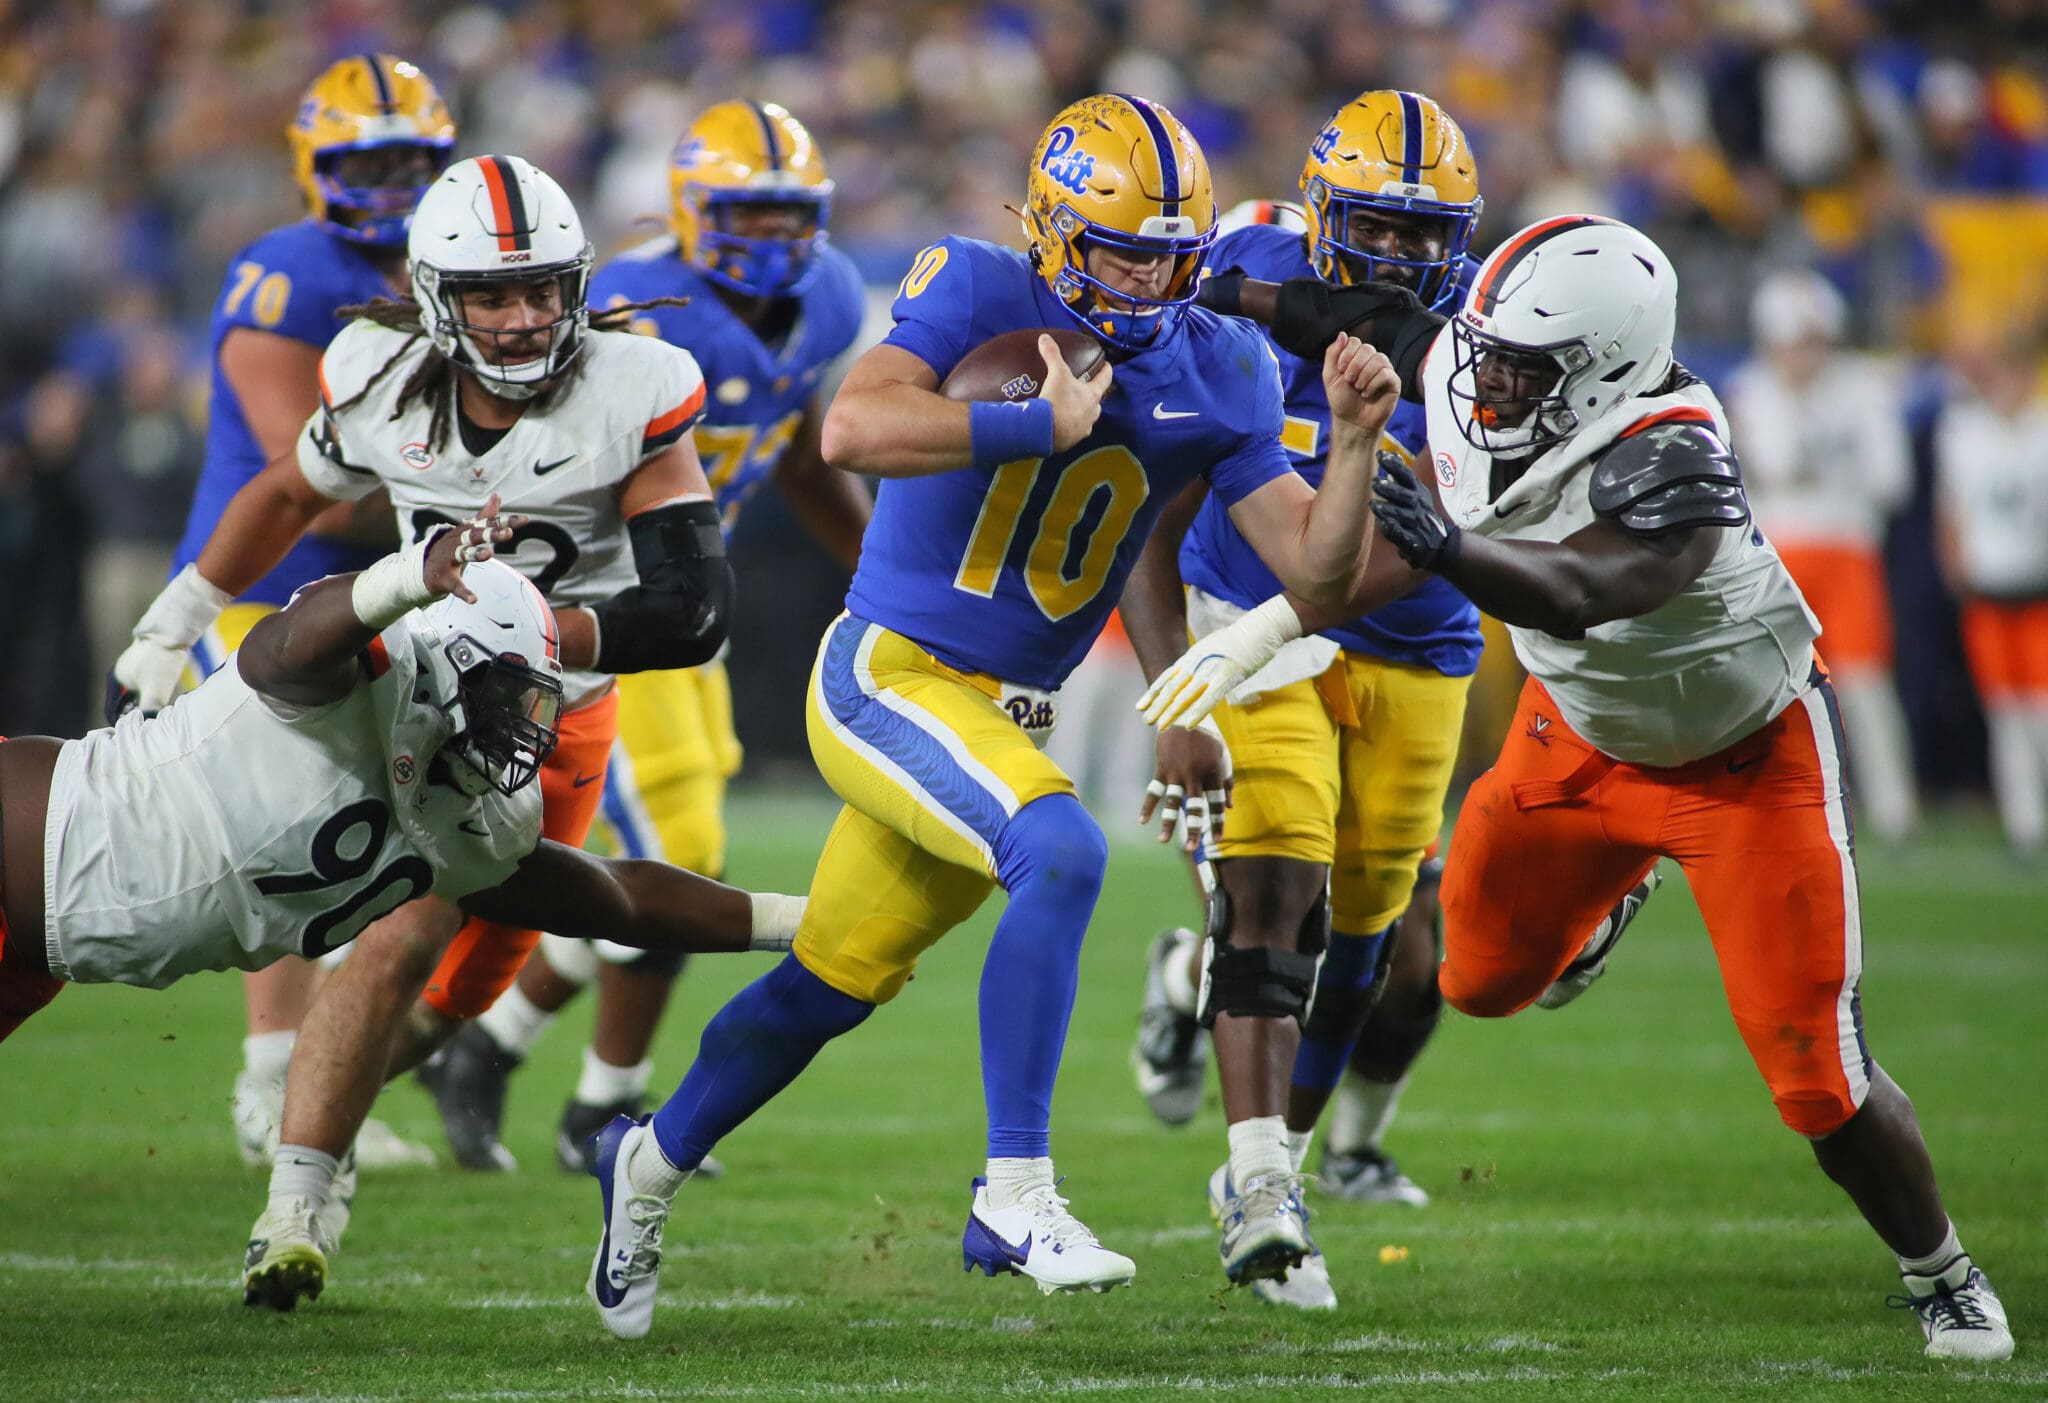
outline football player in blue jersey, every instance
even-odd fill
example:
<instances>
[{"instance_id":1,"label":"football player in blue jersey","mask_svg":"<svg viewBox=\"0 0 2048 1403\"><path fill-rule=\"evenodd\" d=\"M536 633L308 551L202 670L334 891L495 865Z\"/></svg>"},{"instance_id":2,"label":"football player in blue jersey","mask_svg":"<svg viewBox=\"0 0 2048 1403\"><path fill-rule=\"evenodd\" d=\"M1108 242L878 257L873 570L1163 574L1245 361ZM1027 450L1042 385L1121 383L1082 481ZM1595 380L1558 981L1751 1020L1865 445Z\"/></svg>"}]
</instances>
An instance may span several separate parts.
<instances>
[{"instance_id":1,"label":"football player in blue jersey","mask_svg":"<svg viewBox=\"0 0 2048 1403\"><path fill-rule=\"evenodd\" d=\"M1234 1234L1289 1202L1317 1120L1366 1027L1376 973L1398 959L1412 997L1376 1018L1400 1046L1375 1050L1379 1106L1386 1112L1441 1010L1428 912L1392 932L1417 889L1418 868L1440 828L1469 686L1482 648L1477 611L1453 586L1377 552L1368 581L1389 603L1296 645L1214 713L1222 737L1177 727L1160 732L1147 816L1162 797L1168 820L1179 820L1183 797L1231 796L1227 825L1215 825L1207 847L1220 888L1202 938L1187 930L1163 932L1151 948L1134 1070L1149 1104L1169 1124L1190 1120L1202 1102L1206 1028L1213 1028L1230 1154L1210 1178L1210 1207L1225 1229L1221 1252L1230 1261ZM1473 266L1465 254L1482 206L1473 156L1458 125L1427 96L1373 90L1344 105L1315 137L1301 177L1304 207L1256 201L1219 240L1209 259L1212 280L1317 277L1331 284L1396 283L1438 307L1455 302ZM1149 679L1173 662L1188 643L1271 597L1274 579L1219 500L1196 483L1165 515L1122 600L1125 623ZM1292 463L1311 483L1323 476L1331 419L1319 366L1275 347L1286 389L1285 443ZM1304 1236L1307 1259L1284 1277L1254 1283L1261 1298L1313 1309L1337 1304L1320 1251ZM1387 426L1385 446L1406 460L1426 459L1422 407L1404 401ZM1293 963L1257 997L1233 997L1231 967L1254 958ZM1399 1172L1363 1164L1336 1184L1327 1152L1322 1180L1339 1193L1370 1176L1381 1191ZM1295 951L1320 948L1326 930L1329 950L1319 973ZM1197 1009L1205 962L1209 996ZM1313 1009L1301 1020L1312 979Z\"/></svg>"},{"instance_id":2,"label":"football player in blue jersey","mask_svg":"<svg viewBox=\"0 0 2048 1403\"><path fill-rule=\"evenodd\" d=\"M622 253L592 278L592 305L660 302L635 316L633 328L691 350L712 390L694 438L728 533L753 493L772 478L810 532L851 571L857 559L871 501L857 478L828 468L819 453L820 380L856 338L865 305L858 270L826 239L833 185L816 144L798 119L778 105L730 100L707 109L690 124L671 157L671 232ZM565 1169L585 1170L591 1136L617 1114L638 1115L652 1068L647 1056L681 959L622 946L547 938L511 988L422 1072L436 1096L458 1162L479 1170L511 1166L499 1137L507 1079L563 1006L594 977L600 1008L580 1081L559 1122L556 1152ZM615 851L717 875L725 863L724 791L741 762L725 668L717 661L690 670L633 674L619 678L619 732L607 772L600 826Z\"/></svg>"},{"instance_id":3,"label":"football player in blue jersey","mask_svg":"<svg viewBox=\"0 0 2048 1403\"><path fill-rule=\"evenodd\" d=\"M730 1000L705 1028L696 1064L651 1121L613 1120L596 1139L605 1220L588 1287L609 1330L633 1338L650 1328L662 1231L675 1190L714 1145L787 1085L832 1038L849 1031L901 991L921 952L976 910L997 884L1009 895L988 950L978 1006L988 1123L987 1174L975 1179L963 1246L967 1269L1025 1274L1046 1291L1111 1288L1136 1271L1066 1210L1050 1160L1050 1100L1076 986L1079 951L1107 857L1101 831L1033 738L1053 721L1054 693L1101 628L1161 505L1204 476L1275 574L1324 599L1346 599L1365 568L1374 448L1398 387L1378 353L1354 340L1335 342L1323 367L1334 419L1322 492L1296 474L1281 447L1281 389L1274 361L1255 329L1189 305L1216 220L1207 164L1187 129L1154 102L1104 94L1065 108L1043 133L1027 170L1026 253L947 237L918 256L899 288L891 336L856 361L822 426L827 462L884 479L843 616L825 634L807 701L813 756L846 805L826 842L792 958ZM955 402L937 392L957 364L993 335L1048 325L1085 328L1107 346L1112 364L1078 381L1048 336L1040 396L1018 402ZM1267 1237L1248 1238L1247 1271L1274 1273L1290 1261Z\"/></svg>"},{"instance_id":4,"label":"football player in blue jersey","mask_svg":"<svg viewBox=\"0 0 2048 1403\"><path fill-rule=\"evenodd\" d=\"M205 463L173 568L179 571L196 559L227 504L269 461L287 453L320 400L317 370L322 352L342 326L337 309L406 292L406 239L414 206L454 155L456 127L432 81L413 64L388 54L362 53L336 61L309 86L287 131L295 177L306 202L307 217L264 234L232 258L211 322L212 380ZM231 1106L244 1162L267 1166L276 1141L286 1067L314 986L315 966L295 957L244 977L249 1032ZM361 569L381 554L390 532L388 518L352 525L361 508L342 504L318 519L275 570L224 609L191 650L201 676L218 669L258 621L282 607L300 586L325 576ZM175 663L147 650L132 650L117 662L109 690L109 721L134 698L149 712L160 708L180 685ZM358 1155L364 1165L432 1158L373 1121L366 1125Z\"/></svg>"}]
</instances>

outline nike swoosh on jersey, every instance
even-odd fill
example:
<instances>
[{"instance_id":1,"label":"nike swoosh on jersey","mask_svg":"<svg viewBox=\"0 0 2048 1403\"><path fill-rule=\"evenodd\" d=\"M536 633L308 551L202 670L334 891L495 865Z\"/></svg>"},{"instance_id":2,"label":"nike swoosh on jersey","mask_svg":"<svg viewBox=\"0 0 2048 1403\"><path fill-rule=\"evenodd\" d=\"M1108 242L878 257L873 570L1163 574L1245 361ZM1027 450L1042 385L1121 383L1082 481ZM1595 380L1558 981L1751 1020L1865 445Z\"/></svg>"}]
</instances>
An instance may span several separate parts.
<instances>
[{"instance_id":1,"label":"nike swoosh on jersey","mask_svg":"<svg viewBox=\"0 0 2048 1403\"><path fill-rule=\"evenodd\" d=\"M1152 417L1156 420L1173 420L1199 416L1200 411L1170 411L1165 408L1163 402L1155 403Z\"/></svg>"},{"instance_id":2,"label":"nike swoosh on jersey","mask_svg":"<svg viewBox=\"0 0 2048 1403\"><path fill-rule=\"evenodd\" d=\"M573 462L576 455L571 455L551 463L543 464L537 460L533 470L535 476L543 476L568 463Z\"/></svg>"},{"instance_id":3,"label":"nike swoosh on jersey","mask_svg":"<svg viewBox=\"0 0 2048 1403\"><path fill-rule=\"evenodd\" d=\"M572 779L572 787L579 789L597 781L602 775L589 776L578 774Z\"/></svg>"},{"instance_id":4,"label":"nike swoosh on jersey","mask_svg":"<svg viewBox=\"0 0 2048 1403\"><path fill-rule=\"evenodd\" d=\"M457 826L460 831L472 834L481 837L489 837L487 832L481 825L473 825L471 821L464 820L459 822Z\"/></svg>"}]
</instances>

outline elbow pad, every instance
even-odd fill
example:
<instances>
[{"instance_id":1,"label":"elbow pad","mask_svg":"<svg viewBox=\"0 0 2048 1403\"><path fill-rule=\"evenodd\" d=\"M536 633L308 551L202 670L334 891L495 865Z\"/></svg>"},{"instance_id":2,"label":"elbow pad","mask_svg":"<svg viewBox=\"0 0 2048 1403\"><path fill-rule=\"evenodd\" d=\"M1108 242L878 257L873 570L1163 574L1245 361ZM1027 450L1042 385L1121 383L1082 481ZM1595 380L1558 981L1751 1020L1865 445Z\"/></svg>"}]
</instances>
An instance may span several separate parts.
<instances>
[{"instance_id":1,"label":"elbow pad","mask_svg":"<svg viewBox=\"0 0 2048 1403\"><path fill-rule=\"evenodd\" d=\"M1637 535L1655 536L1699 526L1739 527L1751 520L1738 462L1707 425L1690 422L1656 426L1620 439L1596 459L1589 487L1590 502L1598 516L1614 520Z\"/></svg>"},{"instance_id":2,"label":"elbow pad","mask_svg":"<svg viewBox=\"0 0 2048 1403\"><path fill-rule=\"evenodd\" d=\"M1402 398L1421 403L1421 363L1447 319L1427 309L1409 289L1388 284L1332 285L1315 278L1294 278L1280 284L1272 330L1274 341L1301 359L1319 363L1329 345L1340 332L1348 332L1372 345L1388 357L1402 383Z\"/></svg>"},{"instance_id":3,"label":"elbow pad","mask_svg":"<svg viewBox=\"0 0 2048 1403\"><path fill-rule=\"evenodd\" d=\"M715 504L707 499L663 504L633 516L627 525L640 583L592 607L600 626L596 669L611 674L696 666L714 658L726 638L736 591Z\"/></svg>"}]
</instances>

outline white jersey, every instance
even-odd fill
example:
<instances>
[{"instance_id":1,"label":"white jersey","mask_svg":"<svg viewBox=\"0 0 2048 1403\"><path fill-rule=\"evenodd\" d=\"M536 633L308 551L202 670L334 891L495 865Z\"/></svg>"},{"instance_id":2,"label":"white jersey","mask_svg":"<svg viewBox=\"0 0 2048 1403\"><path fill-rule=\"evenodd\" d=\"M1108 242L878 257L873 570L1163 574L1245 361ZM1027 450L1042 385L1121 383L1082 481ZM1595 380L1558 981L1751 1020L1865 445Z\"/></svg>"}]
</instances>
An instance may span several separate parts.
<instances>
[{"instance_id":1,"label":"white jersey","mask_svg":"<svg viewBox=\"0 0 2048 1403\"><path fill-rule=\"evenodd\" d=\"M1582 639L1563 639L1535 629L1510 626L1511 640L1524 667L1548 687L1570 727L1616 760L1651 766L1675 766L1717 751L1760 728L1792 702L1809 674L1819 626L1772 547L1753 525L1721 530L1723 538L1704 572L1669 601L1647 614L1596 625ZM1490 497L1492 456L1466 442L1447 391L1452 360L1446 328L1424 363L1423 379L1433 465L1445 512L1463 529L1490 538L1562 541L1597 520L1589 497L1593 458L1627 432L1661 419L1707 420L1725 440L1727 419L1710 389L1695 380L1668 394L1629 398L1540 456L1495 500Z\"/></svg>"},{"instance_id":2,"label":"white jersey","mask_svg":"<svg viewBox=\"0 0 2048 1403\"><path fill-rule=\"evenodd\" d=\"M470 455L453 426L440 445L430 443L433 405L416 398L395 421L392 416L404 385L432 349L428 341L361 319L344 328L328 346L321 363L322 408L299 437L296 458L307 481L324 496L353 500L385 486L396 510L402 541L415 540L435 523L470 518L495 491L507 512L532 518L498 555L533 580L554 607L594 605L637 583L637 572L619 502L619 486L641 463L678 441L702 414L706 394L701 371L689 353L655 338L620 332L586 332L579 368L565 387L528 411L482 456ZM570 671L563 680L570 704L600 688L606 679L598 673ZM348 404L395 354L399 359L357 403Z\"/></svg>"},{"instance_id":3,"label":"white jersey","mask_svg":"<svg viewBox=\"0 0 2048 1403\"><path fill-rule=\"evenodd\" d=\"M357 937L371 922L430 890L451 901L502 883L539 841L541 800L538 782L509 797L493 789L476 798L428 778L429 762L450 733L445 713L414 700L419 671L411 620L402 620L379 636L364 664L383 673L335 703L307 710L268 700L244 683L233 660L151 720L135 713L62 747L52 776L45 839L46 944L51 972L64 979L161 987L199 970L260 969L287 955L318 956Z\"/></svg>"},{"instance_id":4,"label":"white jersey","mask_svg":"<svg viewBox=\"0 0 2048 1403\"><path fill-rule=\"evenodd\" d=\"M1972 594L2017 599L2048 597L2048 403L2036 398L2016 414L2006 415L1981 400L1963 400L1945 409L1936 430L1935 447L1938 494L1943 513L1957 531L1963 582Z\"/></svg>"},{"instance_id":5,"label":"white jersey","mask_svg":"<svg viewBox=\"0 0 2048 1403\"><path fill-rule=\"evenodd\" d=\"M1740 456L1745 488L1758 524L1777 545L1843 545L1872 550L1880 548L1885 521L1910 490L1910 444L1894 373L1876 358L1836 353L1810 385L1789 387L1767 359L1753 360L1736 369L1728 381L1727 407L1734 436L1730 445Z\"/></svg>"}]
</instances>

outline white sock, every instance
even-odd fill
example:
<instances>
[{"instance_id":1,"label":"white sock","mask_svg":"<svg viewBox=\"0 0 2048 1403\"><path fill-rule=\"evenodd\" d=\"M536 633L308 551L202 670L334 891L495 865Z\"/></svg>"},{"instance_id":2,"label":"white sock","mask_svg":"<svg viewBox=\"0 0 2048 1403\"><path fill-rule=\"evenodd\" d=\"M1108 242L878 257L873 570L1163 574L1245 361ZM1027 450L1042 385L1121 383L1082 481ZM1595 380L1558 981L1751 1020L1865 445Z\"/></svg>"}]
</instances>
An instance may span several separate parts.
<instances>
[{"instance_id":1,"label":"white sock","mask_svg":"<svg viewBox=\"0 0 2048 1403\"><path fill-rule=\"evenodd\" d=\"M652 1065L651 1058L630 1067L618 1067L602 1060L587 1046L583 1053L583 1070L576 1089L574 1099L587 1105L600 1106L613 1105L634 1100L643 1096L651 1079Z\"/></svg>"},{"instance_id":2,"label":"white sock","mask_svg":"<svg viewBox=\"0 0 2048 1403\"><path fill-rule=\"evenodd\" d=\"M243 1041L244 1067L251 1074L263 1079L281 1082L285 1079L297 1035L296 1030L284 1030L247 1036Z\"/></svg>"},{"instance_id":3,"label":"white sock","mask_svg":"<svg viewBox=\"0 0 2048 1403\"><path fill-rule=\"evenodd\" d=\"M1162 971L1162 984L1168 1003L1175 1011L1184 1015L1194 1015L1196 1008L1198 993L1194 974L1191 967L1199 957L1202 942L1198 939L1190 942L1182 942L1167 960Z\"/></svg>"},{"instance_id":4,"label":"white sock","mask_svg":"<svg viewBox=\"0 0 2048 1403\"><path fill-rule=\"evenodd\" d=\"M1228 1126L1231 1179L1240 1192L1254 1179L1262 1176L1290 1172L1287 1133L1283 1117L1279 1115L1248 1118Z\"/></svg>"},{"instance_id":5,"label":"white sock","mask_svg":"<svg viewBox=\"0 0 2048 1403\"><path fill-rule=\"evenodd\" d=\"M1396 1111L1400 1097L1408 1082L1407 1074L1394 1083L1375 1082L1357 1074L1347 1073L1340 1084L1332 1117L1329 1144L1332 1152L1349 1155L1377 1152Z\"/></svg>"},{"instance_id":6,"label":"white sock","mask_svg":"<svg viewBox=\"0 0 2048 1403\"><path fill-rule=\"evenodd\" d=\"M1030 1189L1055 1182L1051 1157L1006 1157L988 1159L986 1163L987 1190L989 1207L997 1209L1015 1206Z\"/></svg>"},{"instance_id":7,"label":"white sock","mask_svg":"<svg viewBox=\"0 0 2048 1403\"><path fill-rule=\"evenodd\" d=\"M1951 1222L1941 1243L1932 1254L1919 1258L1898 1257L1902 1274L1912 1276L1930 1277L1949 1274L1947 1270L1960 1262L1967 1262L1967 1257L1960 1245L1958 1236ZM1966 1266L1961 1274L1968 1275Z\"/></svg>"},{"instance_id":8,"label":"white sock","mask_svg":"<svg viewBox=\"0 0 2048 1403\"><path fill-rule=\"evenodd\" d=\"M272 1203L301 1199L308 1199L316 1208L326 1203L339 1167L337 1157L306 1146L280 1144L274 1155L268 1196Z\"/></svg>"},{"instance_id":9,"label":"white sock","mask_svg":"<svg viewBox=\"0 0 2048 1403\"><path fill-rule=\"evenodd\" d=\"M2048 806L2044 806L2044 781L2048 781L2048 756L2037 756L2026 713L2017 706L1992 707L1986 716L1993 792L2008 842L2018 851L2038 851L2044 845L2044 833L2048 833Z\"/></svg>"},{"instance_id":10,"label":"white sock","mask_svg":"<svg viewBox=\"0 0 2048 1403\"><path fill-rule=\"evenodd\" d=\"M1297 1174L1303 1172L1314 1135L1314 1129L1302 1132L1287 1130L1285 1137L1287 1151L1291 1169Z\"/></svg>"},{"instance_id":11,"label":"white sock","mask_svg":"<svg viewBox=\"0 0 2048 1403\"><path fill-rule=\"evenodd\" d=\"M695 1170L680 1170L667 1159L650 1127L638 1140L629 1154L626 1170L629 1185L637 1193L669 1200Z\"/></svg>"},{"instance_id":12,"label":"white sock","mask_svg":"<svg viewBox=\"0 0 2048 1403\"><path fill-rule=\"evenodd\" d=\"M556 1018L556 1013L539 1009L516 983L500 996L497 1001L478 1018L478 1024L504 1052L523 1058Z\"/></svg>"}]
</instances>

